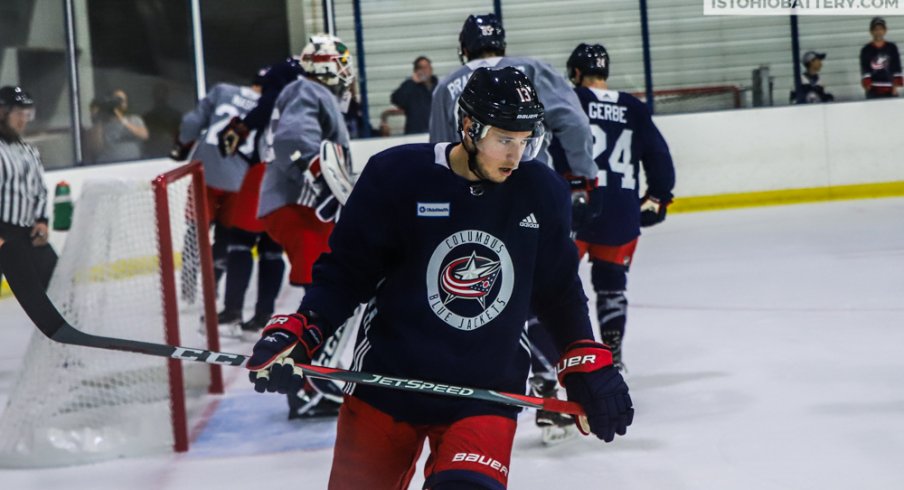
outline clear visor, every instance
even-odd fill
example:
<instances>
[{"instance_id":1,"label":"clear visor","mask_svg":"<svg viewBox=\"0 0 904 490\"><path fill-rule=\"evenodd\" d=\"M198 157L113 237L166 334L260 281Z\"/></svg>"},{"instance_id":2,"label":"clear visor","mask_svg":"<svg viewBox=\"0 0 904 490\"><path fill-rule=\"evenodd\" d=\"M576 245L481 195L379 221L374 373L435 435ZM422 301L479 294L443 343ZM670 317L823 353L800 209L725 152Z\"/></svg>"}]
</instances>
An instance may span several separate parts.
<instances>
[{"instance_id":1,"label":"clear visor","mask_svg":"<svg viewBox=\"0 0 904 490\"><path fill-rule=\"evenodd\" d=\"M9 113L10 117L16 117L23 118L29 122L33 121L35 117L35 112L34 107L13 107Z\"/></svg>"},{"instance_id":2,"label":"clear visor","mask_svg":"<svg viewBox=\"0 0 904 490\"><path fill-rule=\"evenodd\" d=\"M477 149L493 159L515 161L528 161L536 158L544 141L544 132L541 124L536 131L530 132L519 132L507 131L491 126L485 126L481 132L479 139L475 142Z\"/></svg>"}]
</instances>

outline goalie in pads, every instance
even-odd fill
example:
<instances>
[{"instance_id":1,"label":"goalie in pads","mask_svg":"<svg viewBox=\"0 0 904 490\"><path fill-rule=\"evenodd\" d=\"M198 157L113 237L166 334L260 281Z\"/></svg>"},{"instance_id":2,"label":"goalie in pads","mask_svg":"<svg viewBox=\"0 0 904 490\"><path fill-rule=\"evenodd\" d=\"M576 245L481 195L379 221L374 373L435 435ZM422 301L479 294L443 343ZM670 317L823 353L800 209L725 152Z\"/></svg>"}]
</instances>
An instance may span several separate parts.
<instances>
[{"instance_id":1,"label":"goalie in pads","mask_svg":"<svg viewBox=\"0 0 904 490\"><path fill-rule=\"evenodd\" d=\"M311 37L299 59L305 75L286 85L275 100L269 125L264 137L266 168L261 187L259 214L269 235L284 248L290 263L289 283L294 286L305 287L311 283L311 272L314 261L323 253L329 250L328 241L341 205L351 191L352 181L347 149L349 138L344 120L342 105L348 101L349 90L354 80L351 55L347 47L335 36L322 34ZM316 414L335 415L342 391L330 381L316 381L313 387L309 384L301 395L298 389L288 395L291 418ZM330 360L321 356L317 360L324 365L329 365ZM315 403L322 393L325 397L319 405Z\"/></svg>"},{"instance_id":2,"label":"goalie in pads","mask_svg":"<svg viewBox=\"0 0 904 490\"><path fill-rule=\"evenodd\" d=\"M344 186L337 186L337 193L333 192L323 171L326 163L327 174L332 178L343 173L335 167L347 165L347 160L339 158L347 153L349 139L340 104L345 99L354 80L351 56L346 46L336 37L324 34L313 36L302 53L301 63L305 76L285 86L275 101L267 133L265 159L268 163L262 184L259 214L270 236L286 250L291 266L289 281L293 286L305 286L311 283L311 269L315 260L328 249L328 239L339 211L340 201L337 197L347 197L351 187L348 168L344 169L346 181Z\"/></svg>"}]
</instances>

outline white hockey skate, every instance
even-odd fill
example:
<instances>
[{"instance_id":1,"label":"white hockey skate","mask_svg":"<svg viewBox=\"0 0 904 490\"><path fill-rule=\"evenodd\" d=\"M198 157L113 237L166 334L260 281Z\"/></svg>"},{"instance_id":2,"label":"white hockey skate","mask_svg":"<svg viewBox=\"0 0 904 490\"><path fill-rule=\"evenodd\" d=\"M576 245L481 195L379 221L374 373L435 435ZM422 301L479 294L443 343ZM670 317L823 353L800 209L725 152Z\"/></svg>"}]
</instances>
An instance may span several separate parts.
<instances>
[{"instance_id":1,"label":"white hockey skate","mask_svg":"<svg viewBox=\"0 0 904 490\"><path fill-rule=\"evenodd\" d=\"M574 438L578 433L573 418L569 415L537 409L536 416L536 425L541 428L541 442L545 445L556 445ZM534 395L549 398L558 398L558 388L555 380L545 378L541 375L535 375L530 379L531 389Z\"/></svg>"}]
</instances>

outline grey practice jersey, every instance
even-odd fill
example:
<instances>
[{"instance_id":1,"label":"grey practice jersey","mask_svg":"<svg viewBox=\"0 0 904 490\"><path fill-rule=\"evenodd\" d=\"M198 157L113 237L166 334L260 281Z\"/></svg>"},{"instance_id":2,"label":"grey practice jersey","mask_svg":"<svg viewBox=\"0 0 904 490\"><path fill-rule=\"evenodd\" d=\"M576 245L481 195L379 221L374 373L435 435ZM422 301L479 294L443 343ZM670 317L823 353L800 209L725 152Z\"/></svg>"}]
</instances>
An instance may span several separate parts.
<instances>
[{"instance_id":1,"label":"grey practice jersey","mask_svg":"<svg viewBox=\"0 0 904 490\"><path fill-rule=\"evenodd\" d=\"M242 117L257 105L259 94L248 87L222 83L214 86L198 104L194 110L184 115L180 127L179 141L185 143L197 139L197 144L192 158L203 161L206 184L211 187L231 192L238 192L250 164L238 155L222 158L217 148L217 135L229 122L234 117ZM253 155L255 134L253 130L246 141L238 150L246 155Z\"/></svg>"},{"instance_id":2,"label":"grey practice jersey","mask_svg":"<svg viewBox=\"0 0 904 490\"><path fill-rule=\"evenodd\" d=\"M264 160L268 162L261 188L259 216L263 217L283 206L297 203L306 180L297 164L308 163L319 154L321 142L327 139L348 148L349 136L337 98L325 87L319 83L305 78L292 82L282 90L275 103L267 133L264 137Z\"/></svg>"},{"instance_id":3,"label":"grey practice jersey","mask_svg":"<svg viewBox=\"0 0 904 490\"><path fill-rule=\"evenodd\" d=\"M545 124L547 129L561 141L573 174L589 178L596 178L598 170L592 158L593 143L588 118L582 109L578 99L569 83L548 64L534 59L513 57L492 57L471 61L441 80L434 90L429 130L431 143L461 141L458 129L458 98L474 70L480 67L498 68L513 66L525 73L532 81L539 97L545 108ZM550 138L547 139L537 159L551 165L547 149Z\"/></svg>"}]
</instances>

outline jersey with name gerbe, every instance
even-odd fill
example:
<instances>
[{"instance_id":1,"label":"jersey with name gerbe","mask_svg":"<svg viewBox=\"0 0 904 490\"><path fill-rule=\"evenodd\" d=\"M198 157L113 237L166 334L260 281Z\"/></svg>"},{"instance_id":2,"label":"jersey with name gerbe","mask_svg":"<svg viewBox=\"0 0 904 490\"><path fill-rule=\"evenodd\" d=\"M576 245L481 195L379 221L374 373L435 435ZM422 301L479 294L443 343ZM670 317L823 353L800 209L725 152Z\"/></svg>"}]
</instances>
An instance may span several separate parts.
<instances>
[{"instance_id":1,"label":"jersey with name gerbe","mask_svg":"<svg viewBox=\"0 0 904 490\"><path fill-rule=\"evenodd\" d=\"M642 164L645 172L648 193L662 201L670 201L675 181L675 173L669 149L662 135L653 122L650 113L645 104L633 96L624 92L583 87L577 87L575 91L590 121L590 127L593 138L593 157L598 169L598 186L591 197L600 201L601 214L577 232L578 240L604 245L620 245L631 241L640 234L639 191L639 171ZM555 140L550 149L556 169L564 172L566 159L561 142Z\"/></svg>"}]
</instances>

